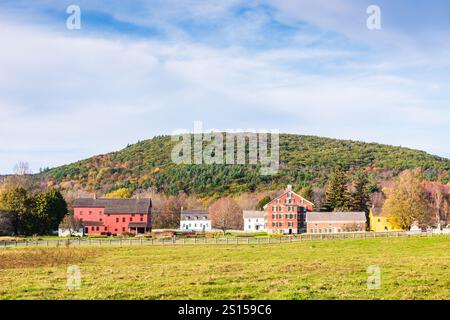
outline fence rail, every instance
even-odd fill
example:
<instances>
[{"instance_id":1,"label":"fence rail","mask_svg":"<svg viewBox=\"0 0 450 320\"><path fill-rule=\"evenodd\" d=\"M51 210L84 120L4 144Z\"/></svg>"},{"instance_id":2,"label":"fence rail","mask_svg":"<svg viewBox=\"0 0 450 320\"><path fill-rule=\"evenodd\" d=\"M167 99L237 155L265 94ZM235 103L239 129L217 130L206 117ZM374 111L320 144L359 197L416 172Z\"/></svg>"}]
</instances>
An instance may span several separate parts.
<instances>
[{"instance_id":1,"label":"fence rail","mask_svg":"<svg viewBox=\"0 0 450 320\"><path fill-rule=\"evenodd\" d=\"M119 246L168 245L245 245L276 244L306 241L330 240L337 239L367 239L393 237L428 236L434 236L431 232L416 233L400 232L360 232L361 233L305 234L279 237L243 238L236 237L232 238L177 238L155 239L102 239L76 238L56 240L6 240L0 241L0 248L17 247L33 247L86 246L99 246L106 247Z\"/></svg>"}]
</instances>

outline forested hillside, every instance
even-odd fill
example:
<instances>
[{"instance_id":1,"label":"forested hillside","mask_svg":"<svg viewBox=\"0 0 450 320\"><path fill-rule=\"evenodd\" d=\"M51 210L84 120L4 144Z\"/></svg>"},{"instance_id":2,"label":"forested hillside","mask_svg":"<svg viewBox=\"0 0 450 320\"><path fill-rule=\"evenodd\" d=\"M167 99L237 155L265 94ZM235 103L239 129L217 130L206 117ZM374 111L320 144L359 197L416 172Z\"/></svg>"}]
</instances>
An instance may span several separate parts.
<instances>
[{"instance_id":1,"label":"forested hillside","mask_svg":"<svg viewBox=\"0 0 450 320\"><path fill-rule=\"evenodd\" d=\"M277 175L265 176L260 174L259 167L254 165L175 165L171 159L171 151L176 142L172 142L169 136L159 136L129 146L119 151L97 156L68 165L46 170L37 176L51 186L58 185L64 189L95 191L103 194L125 186L133 191L152 188L156 191L173 195L182 192L204 196L215 196L265 190L276 190L289 183L298 189L306 185L322 187L333 170L338 166L352 174L362 168L366 168L372 181L372 188L376 189L376 180L390 179L405 169L420 167L424 169L424 179L448 183L450 179L450 160L428 154L422 151L373 143L368 143L319 137L288 134L281 134L280 139L280 169Z\"/></svg>"}]
</instances>

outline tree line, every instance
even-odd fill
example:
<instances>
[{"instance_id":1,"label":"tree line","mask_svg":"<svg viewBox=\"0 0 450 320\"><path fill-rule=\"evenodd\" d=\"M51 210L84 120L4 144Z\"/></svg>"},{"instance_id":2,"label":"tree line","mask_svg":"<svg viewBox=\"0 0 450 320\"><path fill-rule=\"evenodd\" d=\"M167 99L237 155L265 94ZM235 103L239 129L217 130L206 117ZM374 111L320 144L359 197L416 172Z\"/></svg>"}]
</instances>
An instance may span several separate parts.
<instances>
[{"instance_id":1,"label":"tree line","mask_svg":"<svg viewBox=\"0 0 450 320\"><path fill-rule=\"evenodd\" d=\"M0 234L12 235L38 235L49 234L53 231L58 229L59 224L68 212L68 206L63 196L60 191L54 188L49 189L37 187L31 183L29 177L30 171L26 162L20 162L14 168L15 174L4 181L0 188Z\"/></svg>"},{"instance_id":2,"label":"tree line","mask_svg":"<svg viewBox=\"0 0 450 320\"><path fill-rule=\"evenodd\" d=\"M0 232L7 233L7 231L15 235L37 235L49 234L53 231L58 229L59 224L67 213L67 204L62 195L59 191L55 189L29 194L26 189L21 186L12 186L1 191L0 196L0 209L2 217L2 224L0 227Z\"/></svg>"}]
</instances>

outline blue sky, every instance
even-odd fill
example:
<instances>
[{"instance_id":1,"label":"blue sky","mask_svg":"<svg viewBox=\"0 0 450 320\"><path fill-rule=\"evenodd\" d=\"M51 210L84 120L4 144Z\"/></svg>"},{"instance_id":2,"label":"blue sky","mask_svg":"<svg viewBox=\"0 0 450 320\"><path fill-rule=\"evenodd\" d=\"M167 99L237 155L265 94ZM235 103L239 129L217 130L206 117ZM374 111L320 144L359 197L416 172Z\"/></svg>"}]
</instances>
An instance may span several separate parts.
<instances>
[{"instance_id":1,"label":"blue sky","mask_svg":"<svg viewBox=\"0 0 450 320\"><path fill-rule=\"evenodd\" d=\"M450 1L390 1L338 0L295 1L289 0L242 1L236 0L94 1L9 0L0 2L0 110L2 117L0 148L0 173L9 173L17 161L28 161L35 173L41 167L51 167L72 162L97 154L118 150L131 143L161 134L169 134L180 128L192 130L194 121L202 120L204 129L278 130L282 132L317 135L398 145L421 149L433 154L450 158ZM81 7L81 30L66 29L67 8L71 3ZM381 10L381 30L367 30L367 6L377 4Z\"/></svg>"}]
</instances>

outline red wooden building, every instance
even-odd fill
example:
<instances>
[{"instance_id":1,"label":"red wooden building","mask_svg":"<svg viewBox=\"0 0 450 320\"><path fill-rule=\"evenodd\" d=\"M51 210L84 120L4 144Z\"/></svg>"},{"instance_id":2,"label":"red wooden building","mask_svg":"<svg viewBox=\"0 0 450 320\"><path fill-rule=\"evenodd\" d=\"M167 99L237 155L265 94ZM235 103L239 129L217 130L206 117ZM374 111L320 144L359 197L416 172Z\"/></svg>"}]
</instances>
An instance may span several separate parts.
<instances>
[{"instance_id":1,"label":"red wooden building","mask_svg":"<svg viewBox=\"0 0 450 320\"><path fill-rule=\"evenodd\" d=\"M312 211L314 204L291 190L293 189L289 184L283 194L272 200L264 206L264 209L267 213L267 227L268 233L279 233L290 234L306 232L307 227L306 224L306 213Z\"/></svg>"},{"instance_id":2,"label":"red wooden building","mask_svg":"<svg viewBox=\"0 0 450 320\"><path fill-rule=\"evenodd\" d=\"M152 204L150 199L77 199L73 201L74 217L79 220L83 225L85 234L108 235L116 235L124 233L128 233L139 234L151 231L151 210Z\"/></svg>"}]
</instances>

